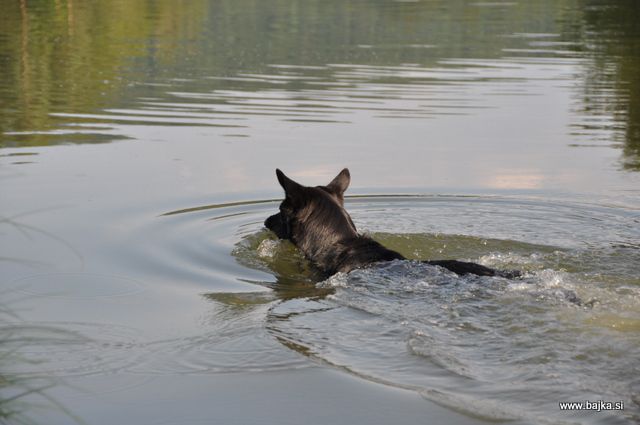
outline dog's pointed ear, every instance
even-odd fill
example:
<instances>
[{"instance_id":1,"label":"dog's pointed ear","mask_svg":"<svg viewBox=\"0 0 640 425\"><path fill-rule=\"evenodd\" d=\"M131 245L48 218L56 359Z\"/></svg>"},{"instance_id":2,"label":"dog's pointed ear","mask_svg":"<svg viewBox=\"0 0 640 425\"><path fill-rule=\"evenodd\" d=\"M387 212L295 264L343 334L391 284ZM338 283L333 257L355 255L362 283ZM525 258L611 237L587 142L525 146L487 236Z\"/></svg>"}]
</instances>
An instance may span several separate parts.
<instances>
[{"instance_id":1,"label":"dog's pointed ear","mask_svg":"<svg viewBox=\"0 0 640 425\"><path fill-rule=\"evenodd\" d=\"M276 174L279 182L285 192L286 196L291 197L295 197L299 193L302 188L300 184L287 177L280 169L276 169Z\"/></svg>"},{"instance_id":2,"label":"dog's pointed ear","mask_svg":"<svg viewBox=\"0 0 640 425\"><path fill-rule=\"evenodd\" d=\"M327 189L328 188L339 196L343 196L344 193L348 187L350 183L350 173L348 169L349 168L345 168L327 185Z\"/></svg>"}]
</instances>

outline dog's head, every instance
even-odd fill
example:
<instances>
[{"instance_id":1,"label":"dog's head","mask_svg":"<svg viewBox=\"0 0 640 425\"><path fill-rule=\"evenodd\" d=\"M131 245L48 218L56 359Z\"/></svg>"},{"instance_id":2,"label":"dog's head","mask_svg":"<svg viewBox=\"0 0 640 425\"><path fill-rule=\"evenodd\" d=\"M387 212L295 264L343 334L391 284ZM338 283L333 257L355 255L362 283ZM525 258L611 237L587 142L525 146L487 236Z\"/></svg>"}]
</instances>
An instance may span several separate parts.
<instances>
[{"instance_id":1,"label":"dog's head","mask_svg":"<svg viewBox=\"0 0 640 425\"><path fill-rule=\"evenodd\" d=\"M349 170L345 168L326 186L307 187L300 184L287 177L283 172L277 169L276 174L279 182L285 192L285 198L279 206L280 212L267 218L264 224L280 238L289 240L298 245L310 240L318 242L323 238L325 243L357 235L357 231L349 215L344 208L344 194L350 182L350 175Z\"/></svg>"}]
</instances>

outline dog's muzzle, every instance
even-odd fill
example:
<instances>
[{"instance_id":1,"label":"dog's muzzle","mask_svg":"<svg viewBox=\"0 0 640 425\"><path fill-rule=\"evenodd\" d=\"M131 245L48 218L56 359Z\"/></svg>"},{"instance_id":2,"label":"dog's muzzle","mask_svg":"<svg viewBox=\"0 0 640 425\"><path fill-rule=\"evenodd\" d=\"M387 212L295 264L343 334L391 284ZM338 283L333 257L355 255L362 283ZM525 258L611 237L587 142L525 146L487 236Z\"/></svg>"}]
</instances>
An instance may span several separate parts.
<instances>
[{"instance_id":1,"label":"dog's muzzle","mask_svg":"<svg viewBox=\"0 0 640 425\"><path fill-rule=\"evenodd\" d=\"M267 218L264 223L265 227L272 231L281 239L290 239L290 230L288 221L281 213L277 213Z\"/></svg>"}]
</instances>

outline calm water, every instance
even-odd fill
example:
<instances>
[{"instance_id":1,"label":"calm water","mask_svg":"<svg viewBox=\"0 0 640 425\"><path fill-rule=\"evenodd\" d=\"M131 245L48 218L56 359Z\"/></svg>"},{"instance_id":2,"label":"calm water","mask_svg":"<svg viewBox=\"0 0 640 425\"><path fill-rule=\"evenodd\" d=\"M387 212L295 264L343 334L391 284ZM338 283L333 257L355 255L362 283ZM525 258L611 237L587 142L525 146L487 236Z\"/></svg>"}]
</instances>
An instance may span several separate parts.
<instances>
[{"instance_id":1,"label":"calm water","mask_svg":"<svg viewBox=\"0 0 640 425\"><path fill-rule=\"evenodd\" d=\"M0 1L0 341L0 421L63 424L82 420L89 424L324 423L374 424L423 422L426 416L436 423L636 423L640 418L640 6L635 0L447 1L154 1ZM322 280L296 249L262 228L262 221L276 210L281 193L273 172L277 166L306 185L325 184L345 165L351 169L352 185L346 205L358 227L410 258L455 258L526 271L524 279L461 278L418 263L395 262ZM624 401L624 412L560 412L558 401Z\"/></svg>"}]
</instances>

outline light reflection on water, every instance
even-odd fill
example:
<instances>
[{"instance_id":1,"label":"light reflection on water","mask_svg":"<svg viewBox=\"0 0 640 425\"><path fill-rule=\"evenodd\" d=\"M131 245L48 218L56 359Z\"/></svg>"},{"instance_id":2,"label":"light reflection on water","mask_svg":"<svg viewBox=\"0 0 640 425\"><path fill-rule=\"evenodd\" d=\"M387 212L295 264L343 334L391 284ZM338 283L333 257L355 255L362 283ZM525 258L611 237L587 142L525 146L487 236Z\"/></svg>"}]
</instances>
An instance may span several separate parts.
<instances>
[{"instance_id":1,"label":"light reflection on water","mask_svg":"<svg viewBox=\"0 0 640 425\"><path fill-rule=\"evenodd\" d=\"M504 95L536 94L537 79L554 79L556 89L568 92L574 104L565 143L581 146L623 146L623 166L634 169L638 152L637 117L637 58L633 49L640 35L632 18L635 8L634 2L575 1L523 3L425 2L404 3L372 2L294 2L296 10L251 1L195 2L177 11L169 2L161 2L153 9L121 2L104 3L101 17L92 16L90 7L69 2L55 6L22 2L8 8L2 47L10 60L3 62L5 78L1 88L9 102L0 118L4 146L117 140L129 135L82 126L135 120L136 112L155 104L174 115L162 122L149 116L139 122L149 125L225 125L213 122L217 114L197 118L197 105L206 110L215 105L246 117L256 113L289 114L300 112L305 122L326 123L349 122L349 104L341 106L341 99L372 98L381 116L401 118L465 112L465 107L501 107L499 99L477 103L484 95L466 97L469 86ZM101 112L122 105L128 106L119 117ZM88 37L100 47L100 55L89 54L96 44L84 44ZM112 25L116 16L129 24L125 29ZM300 98L301 103L275 101L284 94L286 98ZM426 104L404 103L427 95ZM259 105L251 105L253 97L264 98ZM325 112L339 116L324 120ZM88 34L91 28L101 28L101 32ZM145 15L149 21L139 25ZM181 111L190 114L180 119Z\"/></svg>"},{"instance_id":2,"label":"light reflection on water","mask_svg":"<svg viewBox=\"0 0 640 425\"><path fill-rule=\"evenodd\" d=\"M625 420L637 414L637 278L640 188L639 77L637 7L635 1L579 0L525 2L425 1L192 1L175 8L175 2L73 2L5 1L0 24L0 185L1 289L11 288L26 298L17 305L24 320L9 323L25 335L24 358L33 361L2 368L26 377L45 373L62 378L92 379L92 389L140 387L149 393L152 377L307 370L318 361L334 364L370 380L413 389L454 409L476 401L478 394L456 383L465 375L493 400L505 398L528 418L537 414L557 420L556 411L506 391L505 379L524 386L523 395L548 392L552 382L563 382L561 397L620 397L628 401ZM306 184L326 183L344 165L353 171L352 193L468 194L472 197L354 198L348 204L358 225L410 258L465 257L495 266L522 268L531 274L523 289L495 281L476 289L477 281L450 291L411 281L393 296L384 292L395 271L339 277L318 289L319 277L296 250L260 230L263 219L274 211L281 193L272 171L278 166ZM452 328L474 335L481 326L497 335L517 335L516 341L495 338L483 349L478 339L462 345ZM533 356L532 369L496 366L494 354L512 351ZM436 313L449 305L471 310L467 323L453 320L442 329ZM520 308L531 323L512 331L499 318L516 321ZM51 326L79 339L46 339ZM553 334L548 348L537 345L538 332ZM81 411L85 405L69 396L61 402ZM487 417L514 417L510 411L482 412ZM587 415L571 419L595 424L600 418ZM579 376L575 382L564 382L552 374ZM124 379L114 387L107 375ZM515 343L534 346L528 353ZM436 358L429 367L421 356ZM370 317L372 307L385 307ZM171 408L187 410L185 402Z\"/></svg>"}]
</instances>

